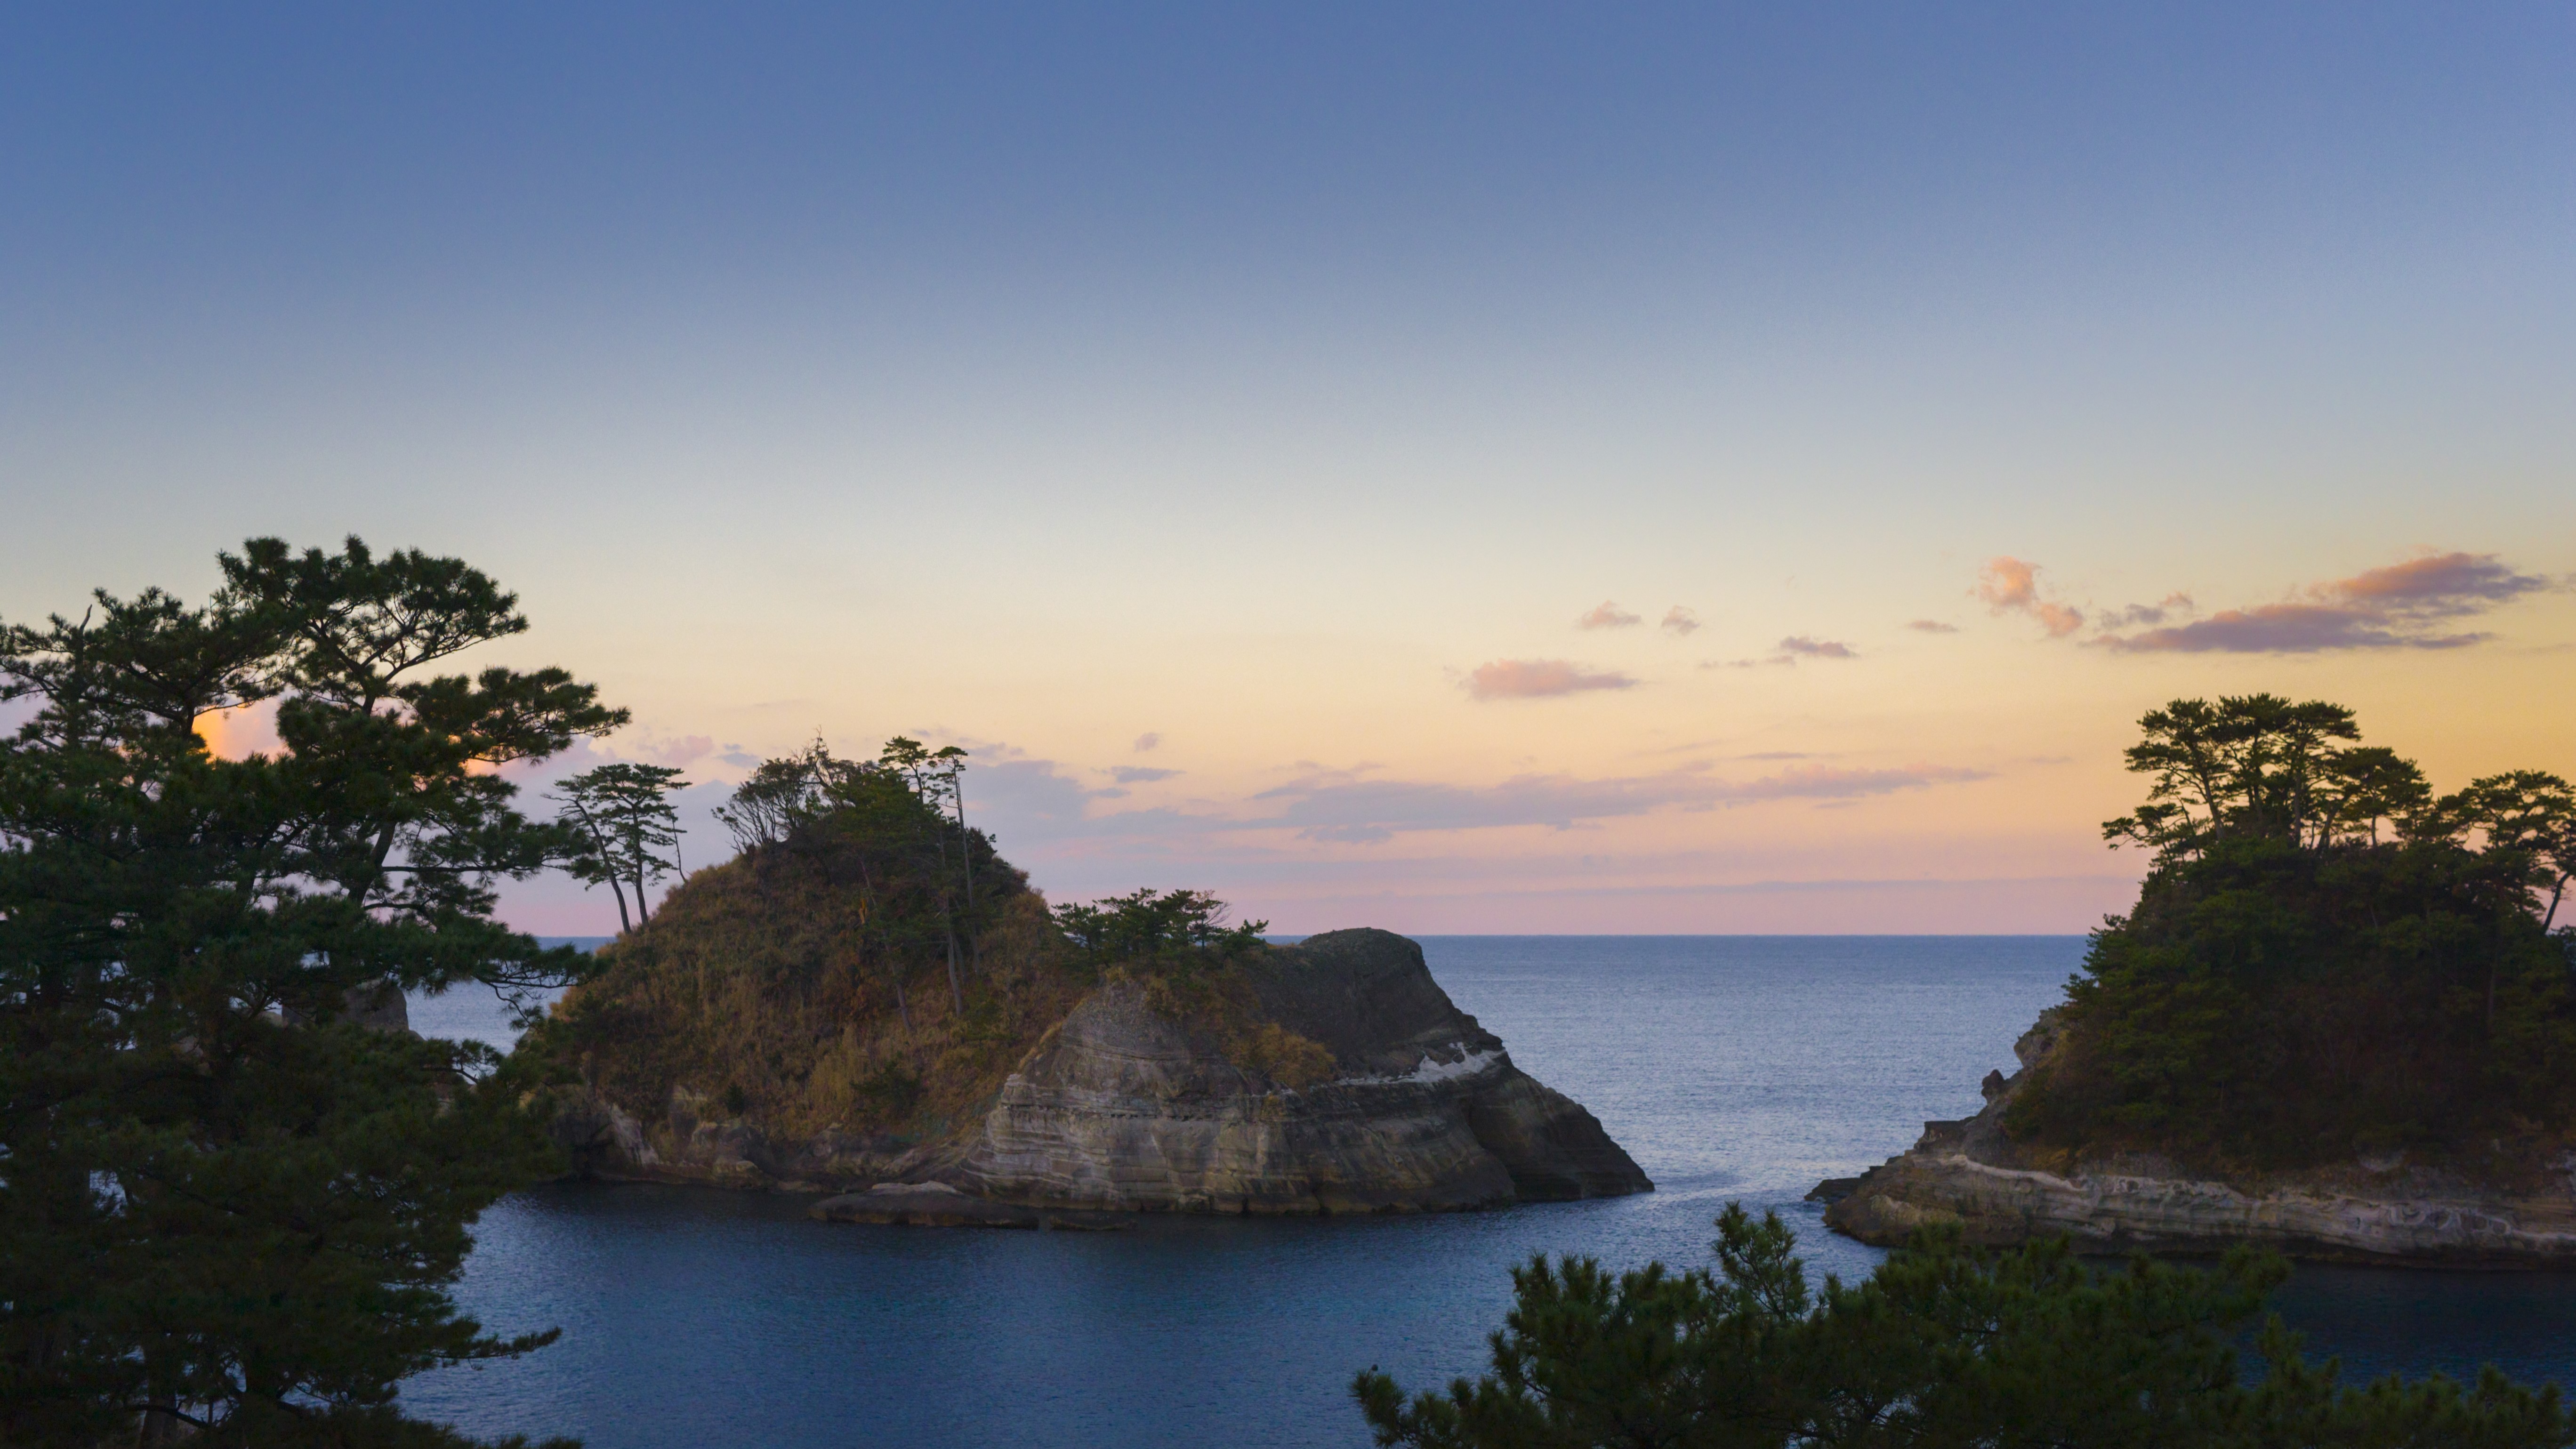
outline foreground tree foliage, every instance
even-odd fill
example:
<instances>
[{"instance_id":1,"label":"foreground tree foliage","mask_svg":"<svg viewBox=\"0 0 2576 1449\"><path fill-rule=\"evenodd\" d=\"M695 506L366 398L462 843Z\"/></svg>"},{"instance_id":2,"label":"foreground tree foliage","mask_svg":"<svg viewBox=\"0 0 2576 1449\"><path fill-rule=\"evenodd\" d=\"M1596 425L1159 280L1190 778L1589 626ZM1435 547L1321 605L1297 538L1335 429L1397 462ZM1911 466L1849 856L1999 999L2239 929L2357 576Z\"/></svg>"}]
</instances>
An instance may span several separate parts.
<instances>
[{"instance_id":1,"label":"foreground tree foliage","mask_svg":"<svg viewBox=\"0 0 2576 1449\"><path fill-rule=\"evenodd\" d=\"M2350 710L2257 696L2176 703L2147 715L2129 765L2154 780L2147 803L2105 827L2107 837L2156 852L2136 908L2094 934L2083 973L2070 984L2063 1043L2016 1095L2007 1123L2018 1139L2067 1150L2150 1148L2217 1170L2300 1166L2413 1148L2475 1173L2509 1176L2536 1154L2516 1149L2576 1123L2576 934L2556 922L2576 856L2576 796L2559 776L2526 770L2486 777L2438 797L2415 766L2382 748L2360 746Z\"/></svg>"},{"instance_id":2,"label":"foreground tree foliage","mask_svg":"<svg viewBox=\"0 0 2576 1449\"><path fill-rule=\"evenodd\" d=\"M1786 1226L1731 1205L1718 1220L1717 1269L1672 1272L1660 1264L1613 1276L1590 1259L1538 1260L1514 1272L1516 1303L1491 1342L1491 1373L1408 1399L1391 1377L1370 1369L1353 1388L1379 1445L1443 1449L2151 1449L2529 1449L2576 1444L2576 1422L2561 1408L2555 1386L2525 1390L2489 1368L2471 1388L2445 1378L2343 1387L2333 1363L2310 1365L2276 1318L2252 1330L2266 1295L2288 1274L2279 1259L2239 1250L2210 1272L2135 1259L2119 1270L2092 1267L2057 1241L1994 1254L1963 1249L1954 1235L1927 1234L1857 1285L1810 1287ZM2239 1375L2239 1347L2249 1335L2264 1372L2250 1384Z\"/></svg>"},{"instance_id":3,"label":"foreground tree foliage","mask_svg":"<svg viewBox=\"0 0 2576 1449\"><path fill-rule=\"evenodd\" d=\"M521 817L495 765L542 758L625 720L562 670L430 674L428 665L528 627L512 596L461 562L407 551L378 557L354 538L335 554L260 539L221 559L224 587L203 607L152 590L126 601L100 594L79 619L0 627L0 697L33 699L37 714L0 747L0 1441L10 1444L457 1445L465 1439L397 1412L396 1382L425 1368L523 1353L553 1336L486 1336L449 1298L478 1211L556 1164L512 1070L485 1050L366 1025L400 991L478 982L518 992L573 980L584 962L493 921L491 880L538 871L574 845L565 832ZM198 734L207 713L271 702L280 750L217 759Z\"/></svg>"}]
</instances>

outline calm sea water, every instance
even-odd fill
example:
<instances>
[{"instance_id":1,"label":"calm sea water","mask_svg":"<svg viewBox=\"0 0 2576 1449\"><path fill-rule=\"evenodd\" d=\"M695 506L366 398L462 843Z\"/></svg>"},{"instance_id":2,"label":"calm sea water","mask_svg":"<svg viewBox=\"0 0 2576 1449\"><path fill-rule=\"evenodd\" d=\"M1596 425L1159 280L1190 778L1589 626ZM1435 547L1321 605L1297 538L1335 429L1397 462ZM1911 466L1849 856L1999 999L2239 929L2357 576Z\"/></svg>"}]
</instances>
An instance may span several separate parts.
<instances>
[{"instance_id":1,"label":"calm sea water","mask_svg":"<svg viewBox=\"0 0 2576 1449\"><path fill-rule=\"evenodd\" d=\"M1509 1299L1508 1268L1538 1253L1585 1253L1616 1265L1704 1262L1712 1216L1731 1198L1778 1211L1798 1228L1813 1271L1863 1276L1881 1255L1826 1233L1803 1195L1819 1178L1851 1174L1911 1145L1925 1119L1968 1115L1986 1071L2013 1065L2009 1046L2078 964L2079 938L1425 937L1432 971L1458 1004L1502 1036L1518 1065L1588 1106L1659 1184L1653 1195L1478 1214L1317 1221L1163 1220L1117 1234L953 1232L814 1224L807 1198L646 1186L557 1185L513 1197L485 1215L459 1298L494 1331L562 1328L558 1344L518 1361L422 1376L405 1387L410 1408L477 1433L573 1433L596 1449L731 1445L1131 1445L1364 1446L1369 1439L1345 1389L1354 1371L1379 1364L1417 1388L1476 1371ZM2342 1354L2347 1373L2472 1371L2489 1360L2528 1380L2576 1375L2576 1277L2304 1268L2277 1302L2314 1351ZM413 1005L418 1029L507 1042L491 1002L453 996Z\"/></svg>"}]
</instances>

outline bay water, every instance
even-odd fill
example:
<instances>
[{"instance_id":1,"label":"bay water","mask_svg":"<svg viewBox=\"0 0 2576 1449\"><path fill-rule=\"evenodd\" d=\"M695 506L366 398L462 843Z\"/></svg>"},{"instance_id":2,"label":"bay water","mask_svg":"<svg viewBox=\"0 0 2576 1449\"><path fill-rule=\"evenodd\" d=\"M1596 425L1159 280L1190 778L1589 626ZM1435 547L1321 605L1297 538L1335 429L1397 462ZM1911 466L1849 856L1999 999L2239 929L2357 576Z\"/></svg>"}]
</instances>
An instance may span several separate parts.
<instances>
[{"instance_id":1,"label":"bay water","mask_svg":"<svg viewBox=\"0 0 2576 1449\"><path fill-rule=\"evenodd\" d=\"M1820 1178L1851 1175L1910 1146L1925 1120L1968 1116L1988 1070L2014 1068L2011 1045L2080 963L2079 937L1432 937L1421 940L1436 979L1503 1041L1518 1066L1588 1106L1658 1185L1651 1195L1470 1214L1304 1220L1153 1218L1117 1234L951 1231L817 1224L807 1197L659 1186L560 1183L513 1196L483 1216L458 1299L493 1332L561 1328L560 1341L525 1358L415 1377L403 1391L409 1409L478 1434L574 1434L595 1449L697 1449L710 1445L1365 1446L1370 1440L1347 1391L1356 1370L1379 1365L1420 1389L1477 1372L1510 1300L1509 1269L1536 1254L1586 1254L1613 1266L1705 1264L1712 1217L1730 1200L1777 1211L1796 1228L1812 1273L1863 1277L1883 1255L1828 1233L1804 1195ZM2489 1361L2528 1381L2576 1373L2576 1275L2302 1267L2275 1303L2316 1354L2340 1354L2348 1378L2389 1372L2470 1374ZM490 998L454 993L412 1003L417 1030L508 1043L507 1023Z\"/></svg>"}]
</instances>

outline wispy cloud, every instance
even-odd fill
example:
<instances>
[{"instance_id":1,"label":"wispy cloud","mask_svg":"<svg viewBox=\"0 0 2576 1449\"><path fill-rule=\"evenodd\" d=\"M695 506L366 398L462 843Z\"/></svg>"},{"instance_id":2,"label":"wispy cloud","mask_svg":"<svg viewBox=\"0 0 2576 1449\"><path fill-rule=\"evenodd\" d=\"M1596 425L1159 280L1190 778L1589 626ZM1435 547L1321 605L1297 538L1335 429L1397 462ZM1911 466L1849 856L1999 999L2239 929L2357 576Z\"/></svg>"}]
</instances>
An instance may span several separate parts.
<instances>
[{"instance_id":1,"label":"wispy cloud","mask_svg":"<svg viewBox=\"0 0 2576 1449\"><path fill-rule=\"evenodd\" d=\"M1725 661L1710 661L1702 664L1701 668L1752 668L1764 666L1794 666L1800 658L1847 660L1859 658L1858 652L1849 644L1839 641L1817 639L1810 636L1791 636L1780 641L1772 654L1765 658L1743 658Z\"/></svg>"},{"instance_id":2,"label":"wispy cloud","mask_svg":"<svg viewBox=\"0 0 2576 1449\"><path fill-rule=\"evenodd\" d=\"M2105 613L2097 619L2097 627L2106 632L2117 629L2161 625L2176 617L2188 617L2197 610L2191 595L2179 592L2168 595L2156 605L2132 604L2122 609Z\"/></svg>"},{"instance_id":3,"label":"wispy cloud","mask_svg":"<svg viewBox=\"0 0 2576 1449\"><path fill-rule=\"evenodd\" d=\"M1132 766L1115 766L1104 770L1118 785L1150 783L1174 777L1184 773L1179 769Z\"/></svg>"},{"instance_id":4,"label":"wispy cloud","mask_svg":"<svg viewBox=\"0 0 2576 1449\"><path fill-rule=\"evenodd\" d=\"M1701 627L1701 622L1692 610L1677 604L1669 609L1660 622L1659 627L1681 636L1686 636Z\"/></svg>"},{"instance_id":5,"label":"wispy cloud","mask_svg":"<svg viewBox=\"0 0 2576 1449\"><path fill-rule=\"evenodd\" d=\"M1849 659L1859 657L1850 645L1839 641L1820 640L1807 636L1791 636L1780 641L1776 648L1777 656L1816 658Z\"/></svg>"},{"instance_id":6,"label":"wispy cloud","mask_svg":"<svg viewBox=\"0 0 2576 1449\"><path fill-rule=\"evenodd\" d=\"M1406 832L1482 829L1537 825L1561 829L1668 808L1704 809L1781 800L1844 801L1987 778L1987 771L1918 765L1880 770L1806 765L1750 780L1729 781L1692 768L1642 776L1587 780L1565 775L1524 775L1484 787L1392 780L1298 779L1255 796L1254 801L1279 803L1279 812L1246 824L1294 827L1303 839L1372 844Z\"/></svg>"},{"instance_id":7,"label":"wispy cloud","mask_svg":"<svg viewBox=\"0 0 2576 1449\"><path fill-rule=\"evenodd\" d=\"M1953 634L1959 632L1958 626L1937 620L1927 619L1916 619L1908 622L1905 627L1913 631L1934 634Z\"/></svg>"},{"instance_id":8,"label":"wispy cloud","mask_svg":"<svg viewBox=\"0 0 2576 1449\"><path fill-rule=\"evenodd\" d=\"M1480 701L1553 697L1598 690L1622 690L1634 687L1639 682L1625 673L1593 669L1567 660L1494 660L1481 665L1469 675L1466 686L1471 696Z\"/></svg>"},{"instance_id":9,"label":"wispy cloud","mask_svg":"<svg viewBox=\"0 0 2576 1449\"><path fill-rule=\"evenodd\" d=\"M2105 634L2093 642L2122 653L2306 653L2351 649L2454 649L2491 639L2490 633L2452 628L2452 624L2551 586L2548 579L2516 572L2493 554L2432 553L2303 589L2282 602L2221 611L2204 619L2130 635Z\"/></svg>"},{"instance_id":10,"label":"wispy cloud","mask_svg":"<svg viewBox=\"0 0 2576 1449\"><path fill-rule=\"evenodd\" d=\"M2050 637L2063 637L2081 628L2085 618L2080 610L2045 597L2038 577L2041 567L2010 556L1996 556L1983 565L1970 593L1988 604L1994 614L2023 613L2037 620Z\"/></svg>"},{"instance_id":11,"label":"wispy cloud","mask_svg":"<svg viewBox=\"0 0 2576 1449\"><path fill-rule=\"evenodd\" d=\"M1577 628L1587 630L1630 627L1640 624L1642 620L1639 615L1622 610L1614 602L1606 600L1578 617L1574 623Z\"/></svg>"},{"instance_id":12,"label":"wispy cloud","mask_svg":"<svg viewBox=\"0 0 2576 1449\"><path fill-rule=\"evenodd\" d=\"M1134 752L1149 752L1157 748L1162 742L1162 736L1157 732L1147 732L1137 737L1133 745Z\"/></svg>"}]
</instances>

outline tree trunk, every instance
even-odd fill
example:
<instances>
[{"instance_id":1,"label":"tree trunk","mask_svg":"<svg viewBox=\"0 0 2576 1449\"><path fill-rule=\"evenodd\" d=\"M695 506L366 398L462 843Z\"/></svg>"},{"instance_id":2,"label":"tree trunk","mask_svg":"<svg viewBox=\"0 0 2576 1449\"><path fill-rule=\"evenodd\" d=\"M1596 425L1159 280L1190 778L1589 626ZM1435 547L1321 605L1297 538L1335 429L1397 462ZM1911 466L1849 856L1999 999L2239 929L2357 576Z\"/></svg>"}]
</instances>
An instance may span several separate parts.
<instances>
[{"instance_id":1,"label":"tree trunk","mask_svg":"<svg viewBox=\"0 0 2576 1449\"><path fill-rule=\"evenodd\" d=\"M954 1009L957 1015L962 1018L964 1011L959 969L959 955L954 928L944 928L946 936L947 964Z\"/></svg>"},{"instance_id":2,"label":"tree trunk","mask_svg":"<svg viewBox=\"0 0 2576 1449\"><path fill-rule=\"evenodd\" d=\"M968 927L968 940L974 971L981 976L980 938L974 928L975 908L972 869L972 843L963 807L962 784L962 771L952 771L952 795L960 828L961 856Z\"/></svg>"},{"instance_id":3,"label":"tree trunk","mask_svg":"<svg viewBox=\"0 0 2576 1449\"><path fill-rule=\"evenodd\" d=\"M631 932L632 926L622 886L614 874L610 874L608 880L617 903L621 925L621 935Z\"/></svg>"},{"instance_id":4,"label":"tree trunk","mask_svg":"<svg viewBox=\"0 0 2576 1449\"><path fill-rule=\"evenodd\" d=\"M893 978L894 991L897 996L899 1015L908 1034L913 1026L909 1013L902 977L899 970Z\"/></svg>"}]
</instances>

